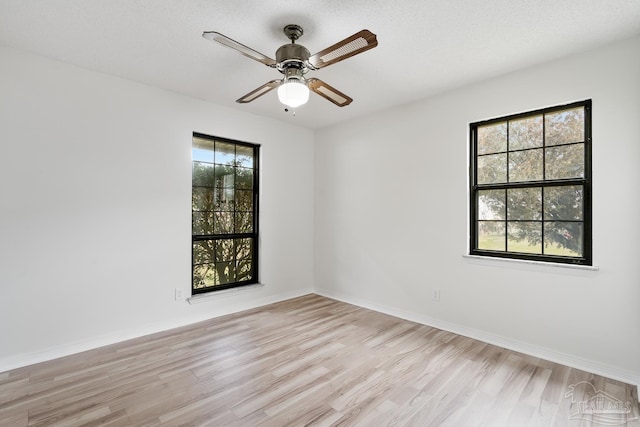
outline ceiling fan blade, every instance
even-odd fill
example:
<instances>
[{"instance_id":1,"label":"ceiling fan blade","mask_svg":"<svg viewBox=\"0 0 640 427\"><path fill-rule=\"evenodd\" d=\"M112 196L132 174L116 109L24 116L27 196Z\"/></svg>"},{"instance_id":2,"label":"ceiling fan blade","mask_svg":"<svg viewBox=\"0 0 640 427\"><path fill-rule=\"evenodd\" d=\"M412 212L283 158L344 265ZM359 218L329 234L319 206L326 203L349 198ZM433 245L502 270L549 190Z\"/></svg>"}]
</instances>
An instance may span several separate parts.
<instances>
[{"instance_id":1,"label":"ceiling fan blade","mask_svg":"<svg viewBox=\"0 0 640 427\"><path fill-rule=\"evenodd\" d=\"M353 56L375 47L378 45L377 39L376 35L365 29L317 53L313 55L309 58L309 63L317 69L325 67Z\"/></svg>"},{"instance_id":2,"label":"ceiling fan blade","mask_svg":"<svg viewBox=\"0 0 640 427\"><path fill-rule=\"evenodd\" d=\"M330 101L336 105L340 107L346 106L350 104L353 100L353 99L329 85L322 81L316 78L307 79L308 86L312 91Z\"/></svg>"},{"instance_id":3,"label":"ceiling fan blade","mask_svg":"<svg viewBox=\"0 0 640 427\"><path fill-rule=\"evenodd\" d=\"M276 67L276 61L248 47L217 32L210 31L208 32L203 32L203 37L208 40L217 42L227 47L234 49L243 55L262 63L271 67Z\"/></svg>"},{"instance_id":4,"label":"ceiling fan blade","mask_svg":"<svg viewBox=\"0 0 640 427\"><path fill-rule=\"evenodd\" d=\"M282 80L273 80L261 86L236 100L236 102L241 103L247 103L252 101L268 92L277 87L281 84Z\"/></svg>"}]
</instances>

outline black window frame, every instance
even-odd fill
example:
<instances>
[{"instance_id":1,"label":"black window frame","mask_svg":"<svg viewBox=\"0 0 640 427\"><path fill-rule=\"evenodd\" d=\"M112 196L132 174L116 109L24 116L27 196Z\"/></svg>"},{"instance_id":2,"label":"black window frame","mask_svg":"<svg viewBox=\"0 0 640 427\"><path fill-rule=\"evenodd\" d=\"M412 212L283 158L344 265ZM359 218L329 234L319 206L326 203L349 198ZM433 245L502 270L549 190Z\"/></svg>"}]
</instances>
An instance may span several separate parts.
<instances>
[{"instance_id":1,"label":"black window frame","mask_svg":"<svg viewBox=\"0 0 640 427\"><path fill-rule=\"evenodd\" d=\"M546 263L592 266L592 121L592 103L591 99L534 110L472 123L469 124L470 150L469 185L470 226L469 249L469 255L545 262ZM478 170L478 148L477 131L479 127L526 118L532 116L543 115L543 137L546 138L545 131L545 114L566 110L580 107L584 107L584 174L583 178L557 179L545 179L534 181L508 182L495 184L477 184ZM526 188L537 187L543 188L574 185L581 185L583 189L582 223L583 225L582 256L578 257L544 254L544 231L541 236L542 242L543 254L535 254L519 252L509 252L507 244L508 234L505 229L505 250L478 249L478 233L479 223L478 194L479 190ZM508 174L509 138L507 125L507 172ZM544 198L542 201L541 214L544 215ZM505 210L505 227L509 219ZM547 148L545 139L541 148ZM545 219L541 218L540 222L544 223ZM543 153L543 163L545 158Z\"/></svg>"},{"instance_id":2,"label":"black window frame","mask_svg":"<svg viewBox=\"0 0 640 427\"><path fill-rule=\"evenodd\" d=\"M259 196L260 154L260 146L261 145L222 137L213 136L197 132L193 132L192 141L192 151L194 147L194 139L198 138L206 140L239 146L253 148L253 154L252 210L252 232L246 233L227 233L193 234L193 213L195 212L192 204L192 240L191 291L192 295L203 294L260 283L259 280ZM194 281L194 271L196 266L194 252L194 243L205 241L231 240L234 239L251 239L251 278L248 280L238 281L222 284L201 288L196 288ZM215 193L216 189L215 186L195 186L193 180L193 170L194 160L192 157L192 198L194 188L211 188Z\"/></svg>"}]
</instances>

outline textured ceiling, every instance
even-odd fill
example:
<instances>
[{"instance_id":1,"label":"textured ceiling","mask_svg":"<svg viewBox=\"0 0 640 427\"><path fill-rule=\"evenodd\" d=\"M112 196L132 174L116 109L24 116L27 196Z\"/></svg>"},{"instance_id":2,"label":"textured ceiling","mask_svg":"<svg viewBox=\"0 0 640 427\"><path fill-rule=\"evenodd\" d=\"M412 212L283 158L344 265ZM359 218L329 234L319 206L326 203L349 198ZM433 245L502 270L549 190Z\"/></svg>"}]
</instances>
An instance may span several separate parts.
<instances>
[{"instance_id":1,"label":"textured ceiling","mask_svg":"<svg viewBox=\"0 0 640 427\"><path fill-rule=\"evenodd\" d=\"M288 121L314 130L487 78L640 34L640 0L400 0L396 2L373 0L255 0L0 0L0 44L32 52L89 69L181 93L242 111ZM284 112L274 90L249 104L236 104L235 100L266 82L281 77L277 71L200 37L203 31L217 31L273 58L277 47L288 42L281 30L285 24L300 24L306 32L298 42L314 53L365 28L377 34L379 45L374 49L324 69L310 72L308 76L318 77L355 99L350 106L339 108L313 93L308 104L298 109L295 116Z\"/></svg>"}]
</instances>

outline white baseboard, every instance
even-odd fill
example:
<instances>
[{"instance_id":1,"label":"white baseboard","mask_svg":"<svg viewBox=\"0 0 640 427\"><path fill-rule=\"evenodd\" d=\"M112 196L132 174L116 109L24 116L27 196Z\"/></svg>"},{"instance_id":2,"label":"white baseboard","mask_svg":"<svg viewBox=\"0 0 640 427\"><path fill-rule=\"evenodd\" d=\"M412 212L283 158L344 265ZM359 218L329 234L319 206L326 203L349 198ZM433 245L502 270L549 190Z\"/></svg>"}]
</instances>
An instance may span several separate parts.
<instances>
[{"instance_id":1,"label":"white baseboard","mask_svg":"<svg viewBox=\"0 0 640 427\"><path fill-rule=\"evenodd\" d=\"M315 288L314 293L344 302L393 316L457 334L508 349L553 362L599 375L640 387L640 375L617 367L550 349L468 327L444 321L420 314L406 311L345 294L328 290Z\"/></svg>"},{"instance_id":2,"label":"white baseboard","mask_svg":"<svg viewBox=\"0 0 640 427\"><path fill-rule=\"evenodd\" d=\"M304 288L269 296L265 298L249 301L239 310L231 310L227 312L218 312L214 315L204 315L186 317L165 322L157 322L127 330L118 331L89 339L65 344L29 353L21 354L0 359L0 373L11 370L59 358L140 337L208 320L237 312L247 310L313 293L312 288Z\"/></svg>"}]
</instances>

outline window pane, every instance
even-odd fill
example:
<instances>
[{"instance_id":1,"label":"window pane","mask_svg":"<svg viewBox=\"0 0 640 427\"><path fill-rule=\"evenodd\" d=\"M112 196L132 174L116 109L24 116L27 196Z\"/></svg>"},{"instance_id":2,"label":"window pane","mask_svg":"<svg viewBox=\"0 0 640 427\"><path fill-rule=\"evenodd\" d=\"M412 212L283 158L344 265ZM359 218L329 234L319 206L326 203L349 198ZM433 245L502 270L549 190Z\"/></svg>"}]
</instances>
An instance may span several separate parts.
<instances>
[{"instance_id":1,"label":"window pane","mask_svg":"<svg viewBox=\"0 0 640 427\"><path fill-rule=\"evenodd\" d=\"M508 222L508 228L507 251L512 252L527 253L542 254L542 241L541 243L542 226L542 222Z\"/></svg>"},{"instance_id":2,"label":"window pane","mask_svg":"<svg viewBox=\"0 0 640 427\"><path fill-rule=\"evenodd\" d=\"M215 258L215 242L211 240L201 241L193 242L193 260L194 264L204 264L211 263Z\"/></svg>"},{"instance_id":3,"label":"window pane","mask_svg":"<svg viewBox=\"0 0 640 427\"><path fill-rule=\"evenodd\" d=\"M477 158L477 170L478 184L504 183L507 182L507 155L506 154L500 154L481 156Z\"/></svg>"},{"instance_id":4,"label":"window pane","mask_svg":"<svg viewBox=\"0 0 640 427\"><path fill-rule=\"evenodd\" d=\"M478 154L487 154L507 151L507 122L501 122L493 125L481 126L477 128L477 146Z\"/></svg>"},{"instance_id":5,"label":"window pane","mask_svg":"<svg viewBox=\"0 0 640 427\"><path fill-rule=\"evenodd\" d=\"M236 170L235 188L242 189L252 189L253 185L253 170L251 169L238 167Z\"/></svg>"},{"instance_id":6,"label":"window pane","mask_svg":"<svg viewBox=\"0 0 640 427\"><path fill-rule=\"evenodd\" d=\"M477 193L478 201L477 208L478 218L481 220L505 220L505 190L479 190Z\"/></svg>"},{"instance_id":7,"label":"window pane","mask_svg":"<svg viewBox=\"0 0 640 427\"><path fill-rule=\"evenodd\" d=\"M234 240L232 239L225 239L216 241L216 261L229 261L235 259Z\"/></svg>"},{"instance_id":8,"label":"window pane","mask_svg":"<svg viewBox=\"0 0 640 427\"><path fill-rule=\"evenodd\" d=\"M542 220L542 190L539 186L533 188L509 189L507 191L507 218L510 220Z\"/></svg>"},{"instance_id":9,"label":"window pane","mask_svg":"<svg viewBox=\"0 0 640 427\"><path fill-rule=\"evenodd\" d=\"M533 149L535 150L518 151L509 153L509 182L536 181L543 179L543 149Z\"/></svg>"},{"instance_id":10,"label":"window pane","mask_svg":"<svg viewBox=\"0 0 640 427\"><path fill-rule=\"evenodd\" d=\"M193 270L193 289L199 289L214 286L217 284L217 276L215 272L214 264L208 264L194 265Z\"/></svg>"},{"instance_id":11,"label":"window pane","mask_svg":"<svg viewBox=\"0 0 640 427\"><path fill-rule=\"evenodd\" d=\"M234 188L216 188L215 191L215 211L226 212L233 212L234 208Z\"/></svg>"},{"instance_id":12,"label":"window pane","mask_svg":"<svg viewBox=\"0 0 640 427\"><path fill-rule=\"evenodd\" d=\"M249 190L235 190L235 207L236 211L253 211L253 192Z\"/></svg>"},{"instance_id":13,"label":"window pane","mask_svg":"<svg viewBox=\"0 0 640 427\"><path fill-rule=\"evenodd\" d=\"M235 180L235 168L225 165L215 165L215 186L219 188L233 188Z\"/></svg>"},{"instance_id":14,"label":"window pane","mask_svg":"<svg viewBox=\"0 0 640 427\"><path fill-rule=\"evenodd\" d=\"M543 145L543 136L542 115L511 121L509 123L509 150L516 150L540 147Z\"/></svg>"},{"instance_id":15,"label":"window pane","mask_svg":"<svg viewBox=\"0 0 640 427\"><path fill-rule=\"evenodd\" d=\"M575 108L551 113L545 115L545 132L546 136L545 143L546 146L570 143L579 142L584 142L584 107Z\"/></svg>"},{"instance_id":16,"label":"window pane","mask_svg":"<svg viewBox=\"0 0 640 427\"><path fill-rule=\"evenodd\" d=\"M235 144L231 143L220 142L216 141L215 146L215 163L225 165L234 165L235 161Z\"/></svg>"},{"instance_id":17,"label":"window pane","mask_svg":"<svg viewBox=\"0 0 640 427\"><path fill-rule=\"evenodd\" d=\"M214 168L212 164L206 163L196 162L192 162L192 186L213 186L215 182Z\"/></svg>"},{"instance_id":18,"label":"window pane","mask_svg":"<svg viewBox=\"0 0 640 427\"><path fill-rule=\"evenodd\" d=\"M249 233L253 232L253 214L250 212L236 212L235 219L235 233Z\"/></svg>"},{"instance_id":19,"label":"window pane","mask_svg":"<svg viewBox=\"0 0 640 427\"><path fill-rule=\"evenodd\" d=\"M215 192L212 188L202 187L194 187L192 191L192 211L209 211L214 209Z\"/></svg>"},{"instance_id":20,"label":"window pane","mask_svg":"<svg viewBox=\"0 0 640 427\"><path fill-rule=\"evenodd\" d=\"M197 235L208 235L214 233L214 212L208 211L203 212L192 212L192 234Z\"/></svg>"},{"instance_id":21,"label":"window pane","mask_svg":"<svg viewBox=\"0 0 640 427\"><path fill-rule=\"evenodd\" d=\"M194 147L192 150L192 161L198 161L212 163L214 162L214 153L212 149L198 148Z\"/></svg>"},{"instance_id":22,"label":"window pane","mask_svg":"<svg viewBox=\"0 0 640 427\"><path fill-rule=\"evenodd\" d=\"M248 239L236 239L236 259L240 260L253 257L253 239L246 238Z\"/></svg>"},{"instance_id":23,"label":"window pane","mask_svg":"<svg viewBox=\"0 0 640 427\"><path fill-rule=\"evenodd\" d=\"M235 226L234 219L234 212L215 212L215 217L214 232L217 234L227 234L234 233Z\"/></svg>"},{"instance_id":24,"label":"window pane","mask_svg":"<svg viewBox=\"0 0 640 427\"><path fill-rule=\"evenodd\" d=\"M254 151L253 147L249 147L237 145L236 150L236 156L237 165L248 168L253 168L254 164Z\"/></svg>"},{"instance_id":25,"label":"window pane","mask_svg":"<svg viewBox=\"0 0 640 427\"><path fill-rule=\"evenodd\" d=\"M211 241L201 241L193 243L193 286L195 289L217 285L217 280L214 265L212 261L215 259L215 242Z\"/></svg>"},{"instance_id":26,"label":"window pane","mask_svg":"<svg viewBox=\"0 0 640 427\"><path fill-rule=\"evenodd\" d=\"M544 227L544 232L545 244L544 253L550 255L557 255L575 257L581 257L583 245L583 231L584 227L582 222L545 222Z\"/></svg>"},{"instance_id":27,"label":"window pane","mask_svg":"<svg viewBox=\"0 0 640 427\"><path fill-rule=\"evenodd\" d=\"M569 186L549 187L544 189L544 220L583 220L583 186L577 185L575 186Z\"/></svg>"},{"instance_id":28,"label":"window pane","mask_svg":"<svg viewBox=\"0 0 640 427\"><path fill-rule=\"evenodd\" d=\"M194 136L193 139L192 148L195 149L207 150L213 153L215 144L214 140L206 138L198 137ZM205 160L213 163L213 154L211 154L211 160ZM193 160L197 160L194 157Z\"/></svg>"},{"instance_id":29,"label":"window pane","mask_svg":"<svg viewBox=\"0 0 640 427\"><path fill-rule=\"evenodd\" d=\"M217 275L217 279L219 284L224 284L231 283L236 281L236 272L235 268L236 262L220 262L215 264L216 271Z\"/></svg>"},{"instance_id":30,"label":"window pane","mask_svg":"<svg viewBox=\"0 0 640 427\"><path fill-rule=\"evenodd\" d=\"M496 221L479 221L478 224L477 249L503 251L505 251L505 223Z\"/></svg>"},{"instance_id":31,"label":"window pane","mask_svg":"<svg viewBox=\"0 0 640 427\"><path fill-rule=\"evenodd\" d=\"M582 178L584 175L584 144L574 144L572 145L553 147L547 148L545 152L545 179Z\"/></svg>"},{"instance_id":32,"label":"window pane","mask_svg":"<svg viewBox=\"0 0 640 427\"><path fill-rule=\"evenodd\" d=\"M237 281L247 281L253 278L252 259L248 258L238 261L236 267Z\"/></svg>"}]
</instances>

